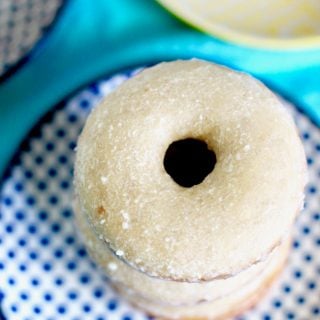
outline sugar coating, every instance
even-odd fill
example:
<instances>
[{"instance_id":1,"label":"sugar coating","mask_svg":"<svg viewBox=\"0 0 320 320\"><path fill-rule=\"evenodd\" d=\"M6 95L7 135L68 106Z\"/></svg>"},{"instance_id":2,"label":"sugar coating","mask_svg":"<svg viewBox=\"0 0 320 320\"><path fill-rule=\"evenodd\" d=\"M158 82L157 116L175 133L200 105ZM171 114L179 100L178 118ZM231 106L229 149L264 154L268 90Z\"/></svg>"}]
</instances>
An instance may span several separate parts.
<instances>
[{"instance_id":1,"label":"sugar coating","mask_svg":"<svg viewBox=\"0 0 320 320\"><path fill-rule=\"evenodd\" d=\"M107 265L108 269L112 272L116 271L118 267L118 265L114 262L109 262Z\"/></svg>"},{"instance_id":2,"label":"sugar coating","mask_svg":"<svg viewBox=\"0 0 320 320\"><path fill-rule=\"evenodd\" d=\"M305 154L292 120L280 101L258 81L245 74L199 60L163 63L143 71L110 93L91 114L79 139L75 167L75 187L81 210L88 220L99 239L108 239L108 246L115 254L121 252L121 259L138 270L165 279L193 282L231 277L266 256L290 228L302 203L306 172ZM186 138L202 139L216 153L217 161L215 168L202 183L191 188L184 188L175 183L165 170L163 164L164 155L169 145L174 141Z\"/></svg>"},{"instance_id":3,"label":"sugar coating","mask_svg":"<svg viewBox=\"0 0 320 320\"><path fill-rule=\"evenodd\" d=\"M126 212L122 210L121 213L123 218L122 227L124 229L128 229L130 226L130 218L129 213Z\"/></svg>"},{"instance_id":4,"label":"sugar coating","mask_svg":"<svg viewBox=\"0 0 320 320\"><path fill-rule=\"evenodd\" d=\"M123 257L124 253L122 250L116 250L116 252L115 252L117 256L121 257L122 255Z\"/></svg>"},{"instance_id":5,"label":"sugar coating","mask_svg":"<svg viewBox=\"0 0 320 320\"><path fill-rule=\"evenodd\" d=\"M101 180L102 184L106 185L108 182L108 178L105 176L101 176Z\"/></svg>"}]
</instances>

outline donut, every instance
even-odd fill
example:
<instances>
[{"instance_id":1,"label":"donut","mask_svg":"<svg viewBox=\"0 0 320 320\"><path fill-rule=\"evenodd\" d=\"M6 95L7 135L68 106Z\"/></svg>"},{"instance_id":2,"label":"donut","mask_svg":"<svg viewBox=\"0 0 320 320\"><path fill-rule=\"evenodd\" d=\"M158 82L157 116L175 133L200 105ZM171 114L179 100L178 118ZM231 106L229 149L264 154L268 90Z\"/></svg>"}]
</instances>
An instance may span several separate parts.
<instances>
[{"instance_id":1,"label":"donut","mask_svg":"<svg viewBox=\"0 0 320 320\"><path fill-rule=\"evenodd\" d=\"M117 289L134 304L153 314L169 318L197 317L215 319L246 307L271 281L283 266L287 256L290 231L296 216L303 206L306 164L304 151L292 118L277 97L260 82L246 74L207 62L193 59L193 60L162 63L144 70L124 83L102 100L89 116L77 144L74 179L76 203L75 213L77 224L92 257L110 277Z\"/></svg>"},{"instance_id":2,"label":"donut","mask_svg":"<svg viewBox=\"0 0 320 320\"><path fill-rule=\"evenodd\" d=\"M259 296L256 291L256 286L263 292L270 283L270 279L281 271L286 258L290 243L290 238L284 239L280 246L263 261L250 267L235 277L212 281L192 283L172 281L166 281L149 276L134 269L124 262L116 257L110 250L106 250L104 243L100 241L94 231L90 227L86 218L76 204L75 209L77 213L77 223L83 239L91 256L109 277L113 282L115 288L125 297L134 304L151 314L160 314L166 318L176 318L176 314L183 315L184 318L207 315L218 317L229 316L239 312L239 305L251 306L253 297ZM230 309L230 299L236 299L237 308L236 311ZM156 300L156 306L153 305Z\"/></svg>"},{"instance_id":3,"label":"donut","mask_svg":"<svg viewBox=\"0 0 320 320\"><path fill-rule=\"evenodd\" d=\"M116 287L119 292L123 296L134 305L154 316L161 315L161 319L206 319L223 320L230 319L241 314L244 311L254 306L266 292L266 291L281 272L286 261L285 257L287 253L287 246L283 246L281 249L282 253L282 258L278 260L276 264L271 265L260 274L258 278L255 278L245 286L231 294L212 301L202 301L192 305L176 306L164 305L154 301L147 300L140 296L137 296L136 293L131 290Z\"/></svg>"}]
</instances>

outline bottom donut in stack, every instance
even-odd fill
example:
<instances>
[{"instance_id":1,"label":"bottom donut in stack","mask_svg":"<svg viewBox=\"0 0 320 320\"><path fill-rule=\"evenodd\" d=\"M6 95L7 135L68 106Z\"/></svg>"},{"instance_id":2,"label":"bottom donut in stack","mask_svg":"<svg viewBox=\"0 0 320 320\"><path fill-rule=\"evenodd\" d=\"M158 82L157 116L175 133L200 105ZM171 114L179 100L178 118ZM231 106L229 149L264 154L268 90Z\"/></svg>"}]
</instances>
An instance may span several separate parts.
<instances>
[{"instance_id":1,"label":"bottom donut in stack","mask_svg":"<svg viewBox=\"0 0 320 320\"><path fill-rule=\"evenodd\" d=\"M291 239L286 238L262 261L253 265L247 269L229 278L195 283L170 281L151 277L133 268L113 254L104 242L100 240L89 225L87 219L77 208L77 224L90 255L110 278L115 289L132 303L152 315L159 315L164 318L205 319L227 319L238 314L254 305L266 291L283 268L286 261Z\"/></svg>"},{"instance_id":2,"label":"bottom donut in stack","mask_svg":"<svg viewBox=\"0 0 320 320\"><path fill-rule=\"evenodd\" d=\"M124 83L106 97L91 113L78 141L75 169L76 215L77 223L91 256L110 278L114 287L133 304L158 317L177 319L224 319L240 313L256 303L280 272L287 258L290 245L290 231L297 214L303 206L303 190L306 180L306 164L304 151L293 121L277 97L258 81L247 75L203 61L192 60L163 63L145 70Z\"/></svg>"}]
</instances>

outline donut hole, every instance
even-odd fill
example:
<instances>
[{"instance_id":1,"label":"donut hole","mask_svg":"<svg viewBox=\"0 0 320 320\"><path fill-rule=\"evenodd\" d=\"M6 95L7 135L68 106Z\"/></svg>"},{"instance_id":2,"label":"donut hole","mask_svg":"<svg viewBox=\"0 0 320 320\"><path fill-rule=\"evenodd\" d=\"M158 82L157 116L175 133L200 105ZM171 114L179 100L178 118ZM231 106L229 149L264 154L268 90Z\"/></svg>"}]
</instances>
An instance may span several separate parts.
<instances>
[{"instance_id":1,"label":"donut hole","mask_svg":"<svg viewBox=\"0 0 320 320\"><path fill-rule=\"evenodd\" d=\"M171 143L166 151L163 162L165 170L178 185L188 188L201 183L214 169L216 162L216 156L214 152L208 148L207 144L204 141L192 138L182 139Z\"/></svg>"}]
</instances>

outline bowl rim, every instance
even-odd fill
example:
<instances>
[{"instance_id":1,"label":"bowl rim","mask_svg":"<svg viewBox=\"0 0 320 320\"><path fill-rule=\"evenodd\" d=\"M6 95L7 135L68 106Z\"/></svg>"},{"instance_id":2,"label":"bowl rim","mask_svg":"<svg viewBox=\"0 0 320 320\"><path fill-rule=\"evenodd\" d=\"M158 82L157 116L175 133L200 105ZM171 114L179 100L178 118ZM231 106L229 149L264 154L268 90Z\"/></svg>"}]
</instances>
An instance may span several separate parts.
<instances>
[{"instance_id":1,"label":"bowl rim","mask_svg":"<svg viewBox=\"0 0 320 320\"><path fill-rule=\"evenodd\" d=\"M174 0L157 0L163 7L181 21L191 26L200 31L216 37L222 40L231 42L236 44L254 48L274 50L287 50L320 48L320 35L314 35L288 38L268 37L257 36L244 32L236 31L235 29L229 28L221 24L215 23L209 19L205 19L195 12L190 12L180 1Z\"/></svg>"}]
</instances>

